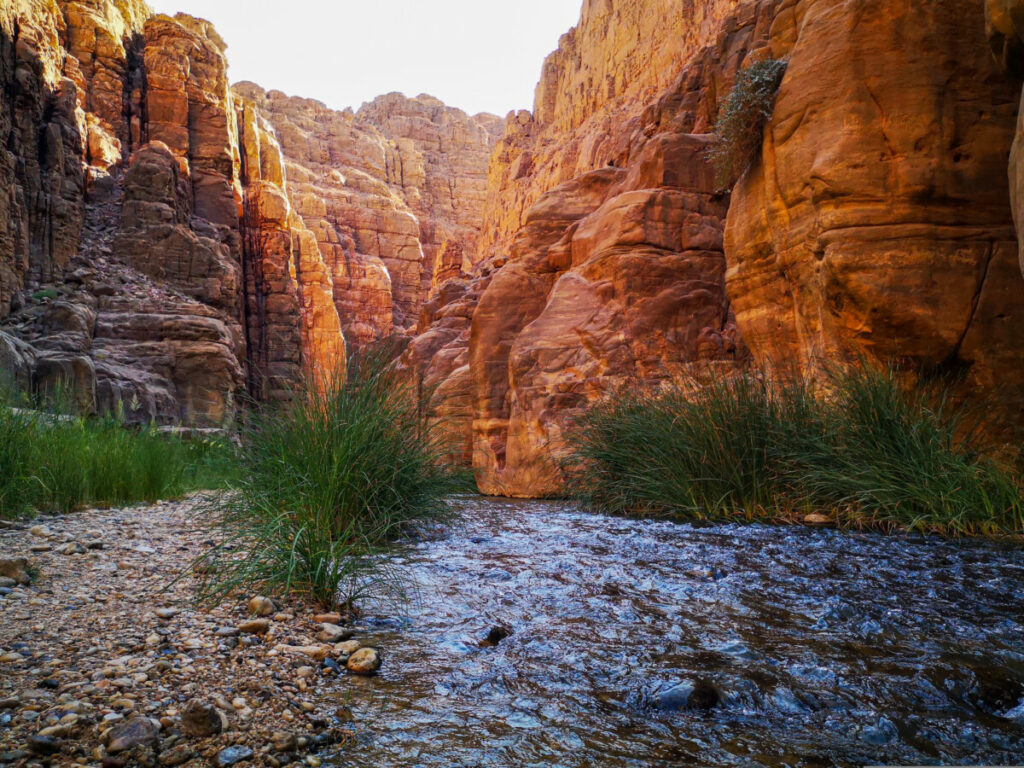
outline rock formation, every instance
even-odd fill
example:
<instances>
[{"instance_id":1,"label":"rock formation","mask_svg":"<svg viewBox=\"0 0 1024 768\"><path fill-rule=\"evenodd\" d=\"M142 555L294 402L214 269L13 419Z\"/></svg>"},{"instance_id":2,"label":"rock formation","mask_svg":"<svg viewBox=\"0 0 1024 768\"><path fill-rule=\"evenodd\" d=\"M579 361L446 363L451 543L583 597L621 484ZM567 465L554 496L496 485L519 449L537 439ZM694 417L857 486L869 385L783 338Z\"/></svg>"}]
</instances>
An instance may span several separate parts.
<instances>
[{"instance_id":1,"label":"rock formation","mask_svg":"<svg viewBox=\"0 0 1024 768\"><path fill-rule=\"evenodd\" d=\"M1021 398L1006 392L1024 362L1023 280L1016 255L1024 252L1024 179L1019 109L1024 63L1024 1L1009 0L584 0L580 20L543 64L533 112L469 116L428 96L387 94L353 112L244 83L228 87L224 41L202 20L154 15L138 0L15 0L0 7L0 370L36 391L66 384L83 408L122 409L133 418L212 425L229 418L242 391L264 399L287 398L301 376L342 373L346 351L395 334L408 343L399 361L429 399L431 417L450 433L453 456L475 467L482 491L536 496L561 490L567 427L591 402L623 386L651 386L694 368L729 372L749 363L814 373L826 362L868 359L963 375L965 395L1001 398L1008 424L1021 419ZM789 60L760 152L732 190L717 188L706 158L720 107L740 69L767 56Z\"/></svg>"},{"instance_id":2,"label":"rock formation","mask_svg":"<svg viewBox=\"0 0 1024 768\"><path fill-rule=\"evenodd\" d=\"M872 14L856 14L841 0L804 0L783 5L771 29L773 55L790 60L764 140L762 156L734 188L726 235L729 292L745 342L760 363L812 371L825 361L851 361L862 357L927 369L964 372L973 391L991 393L1024 364L1024 280L1019 273L1005 166L1014 134L1020 84L1001 74L984 36L984 8L981 0L940 0L923 7L909 0L880 1ZM1021 402L1003 403L1020 416Z\"/></svg>"},{"instance_id":3,"label":"rock formation","mask_svg":"<svg viewBox=\"0 0 1024 768\"><path fill-rule=\"evenodd\" d=\"M474 314L469 346L472 405L471 437L478 484L487 493L531 496L558 492L563 484L559 461L566 451L565 430L586 406L622 386L648 386L697 367L735 366L747 357L726 296L723 232L728 200L716 187L706 156L719 95L724 94L740 65L767 37L773 4L703 3L695 8L669 2L625 3L585 2L579 27L562 38L559 49L545 64L533 114L517 113L506 118L506 135L492 157L483 239L487 283ZM651 47L630 43L638 29L646 31Z\"/></svg>"},{"instance_id":4,"label":"rock formation","mask_svg":"<svg viewBox=\"0 0 1024 768\"><path fill-rule=\"evenodd\" d=\"M986 0L986 16L988 37L997 60L1010 75L1018 79L1024 77L1024 2L1020 0ZM1024 270L1024 114L1018 108L1018 120L1010 157L1009 177L1010 187L1010 197L1019 244L1020 267Z\"/></svg>"},{"instance_id":5,"label":"rock formation","mask_svg":"<svg viewBox=\"0 0 1024 768\"><path fill-rule=\"evenodd\" d=\"M475 253L487 164L499 121L489 115L472 118L425 95L412 100L393 94L364 107L365 118L243 84L233 93L228 84L224 43L209 23L192 17L155 15L139 0L82 0L53 3L19 0L0 9L0 358L2 372L37 392L65 385L85 410L122 410L132 419L216 425L231 417L243 390L261 399L288 398L302 376L340 374L345 365L346 331L356 346L412 327L431 285L437 254Z\"/></svg>"},{"instance_id":6,"label":"rock formation","mask_svg":"<svg viewBox=\"0 0 1024 768\"><path fill-rule=\"evenodd\" d=\"M984 3L941 0L924 9L908 0L878 0L869 12L838 0L586 1L578 25L544 64L533 113L511 113L491 161L479 263L473 272L443 284L402 362L432 384L434 414L459 417L460 443L472 446L479 487L490 494L540 495L559 491L565 427L581 408L619 385L646 386L693 366L733 367L751 357L763 366L814 372L819 362L869 359L966 374L967 392L987 398L1023 361L1021 302L1024 286L1016 268L1005 162L1013 136L1019 84L1000 72L984 37ZM703 156L721 103L739 69L767 56L790 59L762 153L731 195L714 187ZM1014 0L989 0L990 40L1007 68L1019 67L1021 12ZM469 337L461 319L477 296ZM1019 417L1019 397L1004 404Z\"/></svg>"},{"instance_id":7,"label":"rock formation","mask_svg":"<svg viewBox=\"0 0 1024 768\"><path fill-rule=\"evenodd\" d=\"M236 96L250 104L275 131L281 145L291 204L313 233L331 271L336 304L348 342L359 347L392 334L412 331L418 319L420 306L431 285L435 260L445 242L474 253L484 195L485 171L498 119L487 115L471 117L426 95L410 100L398 94L383 96L356 112L330 110L321 103L242 83L235 87Z\"/></svg>"}]
</instances>

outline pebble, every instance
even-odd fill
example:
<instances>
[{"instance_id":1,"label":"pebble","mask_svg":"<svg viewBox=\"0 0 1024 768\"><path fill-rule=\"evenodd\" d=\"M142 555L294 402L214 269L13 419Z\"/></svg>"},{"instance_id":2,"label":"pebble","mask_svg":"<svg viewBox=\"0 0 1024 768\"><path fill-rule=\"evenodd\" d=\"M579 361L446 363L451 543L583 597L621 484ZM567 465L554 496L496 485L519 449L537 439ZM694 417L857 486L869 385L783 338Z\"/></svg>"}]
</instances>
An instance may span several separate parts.
<instances>
[{"instance_id":1,"label":"pebble","mask_svg":"<svg viewBox=\"0 0 1024 768\"><path fill-rule=\"evenodd\" d=\"M330 613L323 613L314 615L313 620L315 623L326 624L340 624L342 619L341 614L334 612Z\"/></svg>"},{"instance_id":2,"label":"pebble","mask_svg":"<svg viewBox=\"0 0 1024 768\"><path fill-rule=\"evenodd\" d=\"M826 515L818 513L810 513L803 518L803 522L808 525L819 526L831 525L833 522L832 518Z\"/></svg>"},{"instance_id":3,"label":"pebble","mask_svg":"<svg viewBox=\"0 0 1024 768\"><path fill-rule=\"evenodd\" d=\"M60 554L69 555L78 555L85 554L87 551L86 547L79 543L75 542L72 542L65 545L58 550Z\"/></svg>"},{"instance_id":4,"label":"pebble","mask_svg":"<svg viewBox=\"0 0 1024 768\"><path fill-rule=\"evenodd\" d=\"M276 607L273 601L266 597L260 596L256 596L250 599L247 608L249 614L255 616L269 616L276 611Z\"/></svg>"},{"instance_id":5,"label":"pebble","mask_svg":"<svg viewBox=\"0 0 1024 768\"><path fill-rule=\"evenodd\" d=\"M241 761L251 758L254 754L251 748L244 746L231 746L220 751L217 756L217 766L231 766Z\"/></svg>"},{"instance_id":6,"label":"pebble","mask_svg":"<svg viewBox=\"0 0 1024 768\"><path fill-rule=\"evenodd\" d=\"M50 538L53 534L50 529L43 525L34 525L29 528L29 533L33 536L39 538Z\"/></svg>"},{"instance_id":7,"label":"pebble","mask_svg":"<svg viewBox=\"0 0 1024 768\"><path fill-rule=\"evenodd\" d=\"M175 766L180 765L190 760L195 756L195 752L192 747L186 744L179 744L162 753L160 759L160 763L165 766Z\"/></svg>"},{"instance_id":8,"label":"pebble","mask_svg":"<svg viewBox=\"0 0 1024 768\"><path fill-rule=\"evenodd\" d=\"M161 608L156 608L154 612L158 618L168 620L175 617L181 613L181 609L170 607L159 607Z\"/></svg>"},{"instance_id":9,"label":"pebble","mask_svg":"<svg viewBox=\"0 0 1024 768\"><path fill-rule=\"evenodd\" d=\"M238 626L239 631L246 634L252 634L257 635L266 634L270 628L270 622L266 619L255 619L244 622Z\"/></svg>"},{"instance_id":10,"label":"pebble","mask_svg":"<svg viewBox=\"0 0 1024 768\"><path fill-rule=\"evenodd\" d=\"M192 698L184 707L181 717L182 731L187 735L197 737L206 737L221 732L227 728L228 724L226 715L212 704L208 702Z\"/></svg>"},{"instance_id":11,"label":"pebble","mask_svg":"<svg viewBox=\"0 0 1024 768\"><path fill-rule=\"evenodd\" d=\"M376 649L370 648L363 648L353 653L348 659L346 666L348 670L354 674L364 676L369 676L375 674L381 666L381 659Z\"/></svg>"},{"instance_id":12,"label":"pebble","mask_svg":"<svg viewBox=\"0 0 1024 768\"><path fill-rule=\"evenodd\" d=\"M340 654L347 657L359 650L362 646L358 640L350 640L345 642L339 643L334 646L335 651Z\"/></svg>"},{"instance_id":13,"label":"pebble","mask_svg":"<svg viewBox=\"0 0 1024 768\"><path fill-rule=\"evenodd\" d=\"M27 741L27 745L30 751L39 755L51 755L59 752L61 748L61 744L60 740L50 736L39 734L33 734L28 737Z\"/></svg>"},{"instance_id":14,"label":"pebble","mask_svg":"<svg viewBox=\"0 0 1024 768\"><path fill-rule=\"evenodd\" d=\"M108 752L113 753L125 751L141 745L151 744L158 738L158 726L154 721L145 717L138 716L116 725L107 732L106 739Z\"/></svg>"},{"instance_id":15,"label":"pebble","mask_svg":"<svg viewBox=\"0 0 1024 768\"><path fill-rule=\"evenodd\" d=\"M292 752L296 750L297 746L297 739L295 734L291 732L280 731L273 734L271 741L273 748L279 752Z\"/></svg>"},{"instance_id":16,"label":"pebble","mask_svg":"<svg viewBox=\"0 0 1024 768\"><path fill-rule=\"evenodd\" d=\"M327 623L323 623L317 637L321 642L332 643L336 643L347 640L353 636L353 630L335 624Z\"/></svg>"}]
</instances>

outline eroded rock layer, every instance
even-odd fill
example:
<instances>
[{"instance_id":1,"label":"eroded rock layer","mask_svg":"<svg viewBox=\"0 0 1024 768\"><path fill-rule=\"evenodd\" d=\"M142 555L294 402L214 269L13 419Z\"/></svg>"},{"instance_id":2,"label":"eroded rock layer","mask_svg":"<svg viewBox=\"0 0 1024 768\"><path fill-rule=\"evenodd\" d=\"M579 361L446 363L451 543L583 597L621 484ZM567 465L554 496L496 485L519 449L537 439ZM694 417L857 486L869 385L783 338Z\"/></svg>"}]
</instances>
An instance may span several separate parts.
<instances>
[{"instance_id":1,"label":"eroded rock layer","mask_svg":"<svg viewBox=\"0 0 1024 768\"><path fill-rule=\"evenodd\" d=\"M413 328L440 253L475 252L488 158L500 122L492 116L470 117L424 95L412 100L393 94L364 107L365 118L242 84L236 93L229 88L224 43L209 23L184 15L155 15L138 0L16 1L0 8L0 355L3 373L38 391L67 385L85 410L122 410L131 418L213 425L230 419L242 390L262 399L288 398L302 377L344 374L347 331L355 345Z\"/></svg>"},{"instance_id":2,"label":"eroded rock layer","mask_svg":"<svg viewBox=\"0 0 1024 768\"><path fill-rule=\"evenodd\" d=\"M1007 159L1014 136L1020 85L1001 72L985 39L983 0L938 0L924 5L908 0L874 2L872 12L856 12L843 0L801 0L783 3L771 30L772 53L789 61L765 136L762 157L734 188L726 235L729 291L745 341L762 364L813 370L827 363L869 359L943 371L964 372L973 392L992 395L1000 388L1002 405L1020 415L1019 395L1011 400L1006 384L1024 364L1024 279L1019 272L1007 180Z\"/></svg>"},{"instance_id":3,"label":"eroded rock layer","mask_svg":"<svg viewBox=\"0 0 1024 768\"><path fill-rule=\"evenodd\" d=\"M983 0L848 2L844 0L586 0L580 21L544 64L533 113L511 113L491 162L477 267L440 288L403 363L432 385L434 414L458 419L453 431L472 459L482 491L537 496L561 490L566 425L582 408L625 382L646 387L693 366L733 367L751 357L765 368L815 373L823 363L870 360L963 375L968 397L1000 400L1010 422L1020 419L1021 395L1007 387L1024 363L1024 282L1017 267L1011 205L1021 223L1019 136L1006 174L1019 102L1024 6L1014 0L988 0L988 42ZM704 158L719 108L739 69L769 56L790 62L760 154L732 193L715 189ZM474 300L470 330L463 320Z\"/></svg>"},{"instance_id":4,"label":"eroded rock layer","mask_svg":"<svg viewBox=\"0 0 1024 768\"><path fill-rule=\"evenodd\" d=\"M544 67L534 114L518 113L506 118L506 135L492 156L482 249L485 259L479 271L486 284L473 317L469 345L472 421L462 423L470 436L478 482L484 492L526 496L558 493L564 484L560 462L567 450L566 430L587 406L623 386L649 386L697 367L733 367L747 359L725 290L724 226L729 196L717 189L706 155L719 98L728 90L741 64L766 44L774 3L586 2L579 26L565 37Z\"/></svg>"}]
</instances>

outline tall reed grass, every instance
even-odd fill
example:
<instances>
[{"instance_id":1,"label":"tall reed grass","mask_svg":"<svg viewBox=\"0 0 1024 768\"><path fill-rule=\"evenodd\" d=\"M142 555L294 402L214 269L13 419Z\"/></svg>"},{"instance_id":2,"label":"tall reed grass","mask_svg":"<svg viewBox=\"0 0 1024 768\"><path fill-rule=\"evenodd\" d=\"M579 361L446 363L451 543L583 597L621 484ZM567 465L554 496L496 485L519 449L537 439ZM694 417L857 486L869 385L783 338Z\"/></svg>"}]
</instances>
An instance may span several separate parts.
<instances>
[{"instance_id":1,"label":"tall reed grass","mask_svg":"<svg viewBox=\"0 0 1024 768\"><path fill-rule=\"evenodd\" d=\"M575 449L568 463L573 495L593 508L614 513L666 514L693 519L786 519L824 510L840 524L964 534L1024 533L1024 495L1019 476L987 456L978 430L970 428L941 390L905 386L895 373L864 367L834 374L827 396L816 393L805 383L748 376L675 384L656 392L623 392L594 407L579 421L573 434Z\"/></svg>"},{"instance_id":2,"label":"tall reed grass","mask_svg":"<svg viewBox=\"0 0 1024 768\"><path fill-rule=\"evenodd\" d=\"M386 346L351 358L346 383L335 377L332 381L308 384L288 405L255 413L243 431L239 478L234 490L217 500L215 511L223 533L222 544L203 557L195 569L203 575L202 596L215 602L241 588L258 588L277 593L297 593L327 607L336 604L341 593L350 600L360 591L384 585L384 592L394 592L395 578L383 555L392 543L414 524L446 515L446 495L465 488L465 479L443 460L451 452L438 431L430 428L414 387L391 370L392 351Z\"/></svg>"},{"instance_id":3,"label":"tall reed grass","mask_svg":"<svg viewBox=\"0 0 1024 768\"><path fill-rule=\"evenodd\" d=\"M0 406L0 517L10 518L32 512L67 512L86 506L108 506L178 497L190 491L219 486L223 467L231 465L226 456L232 448L224 441L202 439L192 440L164 434L154 426L129 427L116 417L92 418L69 416Z\"/></svg>"}]
</instances>

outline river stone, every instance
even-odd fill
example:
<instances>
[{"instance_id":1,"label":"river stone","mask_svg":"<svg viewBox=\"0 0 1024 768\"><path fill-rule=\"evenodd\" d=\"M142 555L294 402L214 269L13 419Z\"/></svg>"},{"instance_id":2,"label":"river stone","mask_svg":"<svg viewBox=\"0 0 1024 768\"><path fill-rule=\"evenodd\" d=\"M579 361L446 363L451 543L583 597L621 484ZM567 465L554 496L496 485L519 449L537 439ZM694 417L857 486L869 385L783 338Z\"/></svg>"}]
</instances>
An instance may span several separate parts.
<instances>
[{"instance_id":1,"label":"river stone","mask_svg":"<svg viewBox=\"0 0 1024 768\"><path fill-rule=\"evenodd\" d=\"M31 581L28 571L28 558L20 557L18 558L0 558L0 577L4 577L12 580L17 584L28 585Z\"/></svg>"},{"instance_id":2,"label":"river stone","mask_svg":"<svg viewBox=\"0 0 1024 768\"><path fill-rule=\"evenodd\" d=\"M259 635L268 633L270 626L270 622L266 619L254 619L241 623L238 628L242 633Z\"/></svg>"},{"instance_id":3,"label":"river stone","mask_svg":"<svg viewBox=\"0 0 1024 768\"><path fill-rule=\"evenodd\" d=\"M711 710L721 701L721 694L715 685L706 680L699 679L694 682L685 682L660 692L656 695L656 704L659 709L667 711L676 711L686 709Z\"/></svg>"},{"instance_id":4,"label":"river stone","mask_svg":"<svg viewBox=\"0 0 1024 768\"><path fill-rule=\"evenodd\" d=\"M322 623L321 630L316 637L322 642L334 644L349 639L353 633L352 629L346 628L330 623Z\"/></svg>"},{"instance_id":5,"label":"river stone","mask_svg":"<svg viewBox=\"0 0 1024 768\"><path fill-rule=\"evenodd\" d=\"M376 649L370 648L362 648L351 654L346 664L348 670L354 674L365 676L369 676L375 674L381 665L381 659Z\"/></svg>"},{"instance_id":6,"label":"river stone","mask_svg":"<svg viewBox=\"0 0 1024 768\"><path fill-rule=\"evenodd\" d=\"M27 739L27 745L30 751L39 755L52 755L60 751L62 745L60 740L51 736L40 734L32 734Z\"/></svg>"},{"instance_id":7,"label":"river stone","mask_svg":"<svg viewBox=\"0 0 1024 768\"><path fill-rule=\"evenodd\" d=\"M186 744L179 744L162 753L160 757L160 764L166 766L177 766L187 762L195 756L195 752L192 747Z\"/></svg>"},{"instance_id":8,"label":"river stone","mask_svg":"<svg viewBox=\"0 0 1024 768\"><path fill-rule=\"evenodd\" d=\"M249 600L247 608L249 614L255 616L269 616L276 611L276 607L273 601L266 597L262 596L255 596Z\"/></svg>"},{"instance_id":9,"label":"river stone","mask_svg":"<svg viewBox=\"0 0 1024 768\"><path fill-rule=\"evenodd\" d=\"M184 707L181 717L183 731L186 735L203 738L221 732L227 728L228 723L226 715L212 704L208 702L192 698Z\"/></svg>"},{"instance_id":10,"label":"river stone","mask_svg":"<svg viewBox=\"0 0 1024 768\"><path fill-rule=\"evenodd\" d=\"M111 754L128 750L138 746L154 743L158 736L158 724L149 718L138 716L114 726L107 734L107 749Z\"/></svg>"},{"instance_id":11,"label":"river stone","mask_svg":"<svg viewBox=\"0 0 1024 768\"><path fill-rule=\"evenodd\" d=\"M294 733L281 731L274 733L272 737L272 744L274 749L279 752L293 752L297 747L297 739Z\"/></svg>"},{"instance_id":12,"label":"river stone","mask_svg":"<svg viewBox=\"0 0 1024 768\"><path fill-rule=\"evenodd\" d=\"M323 624L327 623L332 624L340 624L342 619L341 613L333 612L328 613L322 613L314 615L313 620L314 622Z\"/></svg>"},{"instance_id":13,"label":"river stone","mask_svg":"<svg viewBox=\"0 0 1024 768\"><path fill-rule=\"evenodd\" d=\"M243 760L247 760L253 756L253 750L245 746L230 746L220 751L217 756L217 766L231 766Z\"/></svg>"},{"instance_id":14,"label":"river stone","mask_svg":"<svg viewBox=\"0 0 1024 768\"><path fill-rule=\"evenodd\" d=\"M817 526L824 526L832 524L832 518L826 515L818 513L810 513L803 518L803 522L808 525Z\"/></svg>"},{"instance_id":15,"label":"river stone","mask_svg":"<svg viewBox=\"0 0 1024 768\"><path fill-rule=\"evenodd\" d=\"M163 619L168 620L173 618L181 612L180 609L169 607L161 607L154 610L157 617Z\"/></svg>"}]
</instances>

